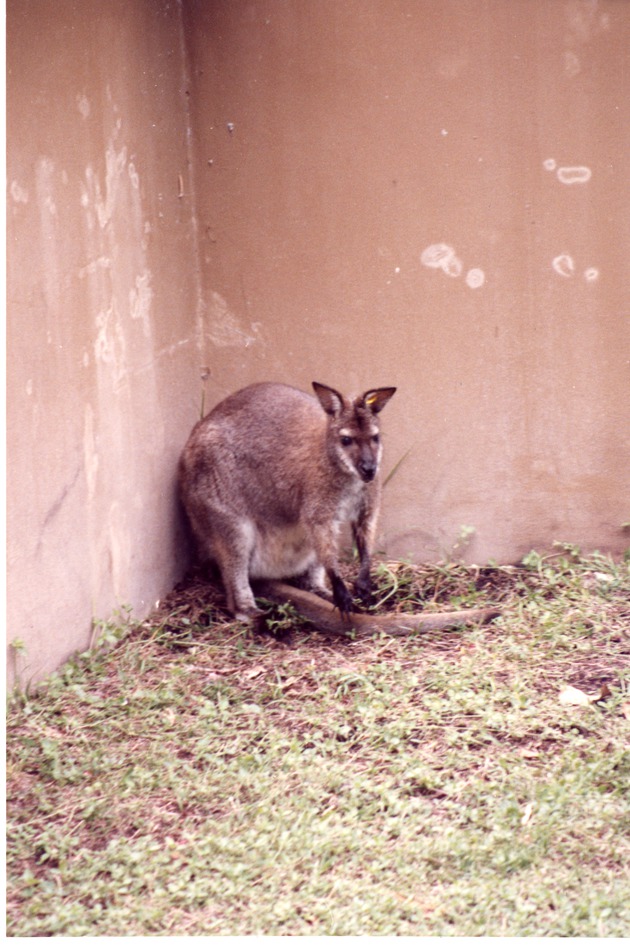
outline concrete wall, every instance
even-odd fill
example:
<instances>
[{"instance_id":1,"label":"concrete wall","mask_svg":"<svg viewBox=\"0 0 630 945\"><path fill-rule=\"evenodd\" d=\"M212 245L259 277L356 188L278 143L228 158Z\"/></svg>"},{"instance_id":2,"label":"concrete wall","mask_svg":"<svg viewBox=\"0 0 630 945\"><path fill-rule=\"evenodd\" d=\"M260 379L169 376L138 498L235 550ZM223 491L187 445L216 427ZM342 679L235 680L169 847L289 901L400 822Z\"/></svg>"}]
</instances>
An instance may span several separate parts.
<instances>
[{"instance_id":1,"label":"concrete wall","mask_svg":"<svg viewBox=\"0 0 630 945\"><path fill-rule=\"evenodd\" d=\"M9 634L29 647L24 672L40 676L89 639L90 621L127 602L140 614L170 586L186 562L173 493L175 459L198 412L252 379L279 379L307 388L313 378L347 390L394 384L399 390L384 416L388 470L405 457L387 488L380 543L391 554L433 559L452 548L463 524L476 528L468 559L509 561L560 539L620 553L628 543L620 525L630 518L630 320L629 315L630 5L612 0L252 0L107 0L8 0Z\"/></svg>"},{"instance_id":2,"label":"concrete wall","mask_svg":"<svg viewBox=\"0 0 630 945\"><path fill-rule=\"evenodd\" d=\"M8 199L8 639L21 638L28 649L19 666L23 682L50 671L74 650L88 646L92 618L106 618L119 605L131 605L137 613L146 612L181 572L173 475L184 432L199 414L201 393L199 380L198 275L192 205L185 60L179 7L169 2L114 0L11 0L8 5Z\"/></svg>"},{"instance_id":3,"label":"concrete wall","mask_svg":"<svg viewBox=\"0 0 630 945\"><path fill-rule=\"evenodd\" d=\"M193 85L191 113L196 135L199 227L208 337L218 345L209 400L216 400L234 387L234 378L284 378L306 387L314 378L345 389L394 384L400 389L384 416L389 466L407 456L388 489L382 530L389 553L432 557L452 547L463 523L477 528L471 558L509 560L557 538L619 550L625 545L620 525L629 518L629 256L630 89L629 85L630 5L621 3L532 0L380 0L234 3L197 1L186 5ZM447 244L456 253L446 271L429 266L437 244Z\"/></svg>"}]
</instances>

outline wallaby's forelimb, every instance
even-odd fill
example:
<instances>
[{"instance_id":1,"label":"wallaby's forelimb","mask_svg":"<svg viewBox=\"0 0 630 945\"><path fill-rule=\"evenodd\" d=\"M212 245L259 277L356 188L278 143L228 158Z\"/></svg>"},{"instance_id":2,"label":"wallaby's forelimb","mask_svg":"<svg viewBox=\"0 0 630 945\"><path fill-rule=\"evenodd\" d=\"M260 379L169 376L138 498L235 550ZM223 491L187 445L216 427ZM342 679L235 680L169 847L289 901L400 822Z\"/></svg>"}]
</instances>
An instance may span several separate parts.
<instances>
[{"instance_id":1,"label":"wallaby's forelimb","mask_svg":"<svg viewBox=\"0 0 630 945\"><path fill-rule=\"evenodd\" d=\"M258 594L276 602L290 602L302 616L320 630L343 636L365 637L383 633L393 636L406 636L418 631L438 630L456 626L485 623L500 615L500 611L495 608L480 608L439 613L407 614L389 614L379 615L350 612L342 614L335 606L312 593L276 580L255 583L255 589Z\"/></svg>"}]
</instances>

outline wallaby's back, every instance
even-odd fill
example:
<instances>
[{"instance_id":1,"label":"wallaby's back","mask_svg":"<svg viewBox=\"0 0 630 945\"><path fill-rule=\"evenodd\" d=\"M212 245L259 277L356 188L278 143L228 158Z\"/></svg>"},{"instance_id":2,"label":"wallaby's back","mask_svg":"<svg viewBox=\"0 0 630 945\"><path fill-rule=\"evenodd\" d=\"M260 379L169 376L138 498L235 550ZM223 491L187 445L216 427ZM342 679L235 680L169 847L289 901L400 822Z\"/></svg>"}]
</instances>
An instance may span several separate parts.
<instances>
[{"instance_id":1,"label":"wallaby's back","mask_svg":"<svg viewBox=\"0 0 630 945\"><path fill-rule=\"evenodd\" d=\"M261 383L252 385L230 396L216 406L195 428L184 455L184 461L194 476L194 484L188 483L187 490L199 491L205 498L215 495L228 507L256 519L279 521L298 521L304 489L314 488L313 477L319 478L318 459L325 454L326 418L317 401L302 391L284 384Z\"/></svg>"}]
</instances>

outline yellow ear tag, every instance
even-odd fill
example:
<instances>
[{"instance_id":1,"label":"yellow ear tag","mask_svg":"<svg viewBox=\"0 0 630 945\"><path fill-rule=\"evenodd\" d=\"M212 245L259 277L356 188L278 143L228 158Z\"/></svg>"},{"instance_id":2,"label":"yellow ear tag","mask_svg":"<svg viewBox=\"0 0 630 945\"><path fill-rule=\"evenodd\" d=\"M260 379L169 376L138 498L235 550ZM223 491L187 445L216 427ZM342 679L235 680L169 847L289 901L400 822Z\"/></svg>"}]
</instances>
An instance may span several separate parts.
<instances>
[{"instance_id":1,"label":"yellow ear tag","mask_svg":"<svg viewBox=\"0 0 630 945\"><path fill-rule=\"evenodd\" d=\"M365 403L369 406L376 402L379 396L375 393L372 394L366 398Z\"/></svg>"}]
</instances>

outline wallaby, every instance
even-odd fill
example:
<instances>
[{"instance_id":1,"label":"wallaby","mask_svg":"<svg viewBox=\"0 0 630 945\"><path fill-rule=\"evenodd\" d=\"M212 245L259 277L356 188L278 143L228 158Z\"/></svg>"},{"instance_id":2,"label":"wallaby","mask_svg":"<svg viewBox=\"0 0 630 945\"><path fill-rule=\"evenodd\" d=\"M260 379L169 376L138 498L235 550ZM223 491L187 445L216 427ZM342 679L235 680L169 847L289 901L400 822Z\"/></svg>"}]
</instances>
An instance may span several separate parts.
<instances>
[{"instance_id":1,"label":"wallaby","mask_svg":"<svg viewBox=\"0 0 630 945\"><path fill-rule=\"evenodd\" d=\"M315 397L282 383L258 383L247 387L226 398L194 427L180 459L180 487L182 500L203 558L214 560L219 566L230 610L239 619L249 620L258 613L249 579L278 579L300 577L304 586L333 602L343 618L353 610L353 598L339 572L338 553L339 530L344 523L350 523L359 556L359 569L354 591L364 601L370 596L370 560L380 503L381 485L379 472L382 452L378 415L397 389L393 387L371 389L352 401L325 384L313 382Z\"/></svg>"},{"instance_id":2,"label":"wallaby","mask_svg":"<svg viewBox=\"0 0 630 945\"><path fill-rule=\"evenodd\" d=\"M370 560L380 502L381 486L379 472L382 453L378 415L396 391L394 387L372 389L352 401L328 386L313 382L315 397L282 383L253 384L226 398L195 426L181 455L179 471L181 496L202 556L215 561L220 569L230 610L240 619L249 621L258 614L250 581L259 579L264 596L291 603L317 628L337 634L361 636L382 632L398 635L490 620L500 612L491 608L443 613L373 615L354 612L352 597L339 572L338 545L340 526L349 522L359 554L359 569L354 591L365 602L370 596ZM283 583L281 578L299 578L310 590Z\"/></svg>"}]
</instances>

